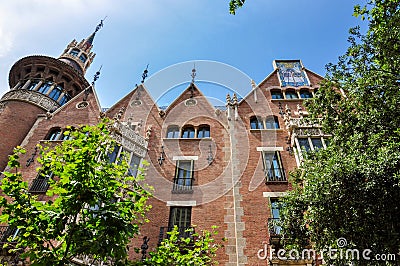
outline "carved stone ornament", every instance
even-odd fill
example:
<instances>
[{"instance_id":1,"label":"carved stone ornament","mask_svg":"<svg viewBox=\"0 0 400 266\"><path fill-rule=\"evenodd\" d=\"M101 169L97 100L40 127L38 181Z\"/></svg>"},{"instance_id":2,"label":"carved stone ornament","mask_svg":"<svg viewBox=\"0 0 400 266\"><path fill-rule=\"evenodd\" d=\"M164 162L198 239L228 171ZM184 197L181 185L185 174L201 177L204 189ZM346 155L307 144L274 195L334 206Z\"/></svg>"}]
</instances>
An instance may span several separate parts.
<instances>
[{"instance_id":1,"label":"carved stone ornament","mask_svg":"<svg viewBox=\"0 0 400 266\"><path fill-rule=\"evenodd\" d=\"M142 101L140 100L135 100L131 102L131 105L132 107L142 105Z\"/></svg>"},{"instance_id":2,"label":"carved stone ornament","mask_svg":"<svg viewBox=\"0 0 400 266\"><path fill-rule=\"evenodd\" d=\"M193 98L186 100L185 103L186 106L195 106L197 103L198 102L194 99Z\"/></svg>"},{"instance_id":3,"label":"carved stone ornament","mask_svg":"<svg viewBox=\"0 0 400 266\"><path fill-rule=\"evenodd\" d=\"M76 106L77 109L82 109L86 108L89 104L88 102L84 101L77 103Z\"/></svg>"},{"instance_id":4,"label":"carved stone ornament","mask_svg":"<svg viewBox=\"0 0 400 266\"><path fill-rule=\"evenodd\" d=\"M59 108L61 105L57 102L47 96L35 91L25 90L19 89L21 90L13 90L8 92L4 95L0 101L0 103L10 100L18 100L28 102L38 106L46 110L47 111L53 111Z\"/></svg>"}]
</instances>

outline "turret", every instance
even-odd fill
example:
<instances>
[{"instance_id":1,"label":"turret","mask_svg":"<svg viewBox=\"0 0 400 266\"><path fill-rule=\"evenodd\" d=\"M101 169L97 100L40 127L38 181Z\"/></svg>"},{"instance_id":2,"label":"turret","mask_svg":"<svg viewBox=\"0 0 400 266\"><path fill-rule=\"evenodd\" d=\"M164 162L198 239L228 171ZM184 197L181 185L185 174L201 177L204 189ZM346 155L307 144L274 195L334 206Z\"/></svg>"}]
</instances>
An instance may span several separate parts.
<instances>
[{"instance_id":1,"label":"turret","mask_svg":"<svg viewBox=\"0 0 400 266\"><path fill-rule=\"evenodd\" d=\"M14 147L21 144L34 124L38 116L53 112L69 101L73 97L90 86L90 83L85 79L84 74L92 62L95 55L91 50L93 46L93 40L96 33L103 25L103 19L93 33L87 38L78 43L74 40L70 43L58 59L51 57L39 55L29 56L21 59L14 64L11 69L9 75L9 82L10 90L1 97L0 102L0 172L6 166L8 159L8 155L12 153Z\"/></svg>"}]
</instances>

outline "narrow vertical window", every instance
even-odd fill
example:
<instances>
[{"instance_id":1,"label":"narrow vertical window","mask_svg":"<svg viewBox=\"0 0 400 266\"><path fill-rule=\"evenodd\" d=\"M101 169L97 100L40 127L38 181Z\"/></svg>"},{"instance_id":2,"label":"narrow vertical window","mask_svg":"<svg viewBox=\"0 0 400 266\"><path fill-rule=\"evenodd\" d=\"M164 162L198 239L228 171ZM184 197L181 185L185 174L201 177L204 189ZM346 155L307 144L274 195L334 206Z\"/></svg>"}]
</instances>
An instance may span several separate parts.
<instances>
[{"instance_id":1,"label":"narrow vertical window","mask_svg":"<svg viewBox=\"0 0 400 266\"><path fill-rule=\"evenodd\" d=\"M301 89L300 92L300 96L302 99L306 99L311 98L313 97L312 93L308 90L306 89Z\"/></svg>"},{"instance_id":2,"label":"narrow vertical window","mask_svg":"<svg viewBox=\"0 0 400 266\"><path fill-rule=\"evenodd\" d=\"M262 119L258 117L254 116L250 118L250 128L253 129L264 129L264 125Z\"/></svg>"},{"instance_id":3,"label":"narrow vertical window","mask_svg":"<svg viewBox=\"0 0 400 266\"><path fill-rule=\"evenodd\" d=\"M195 134L195 132L194 127L190 126L187 126L183 128L182 133L182 138L194 138Z\"/></svg>"},{"instance_id":4,"label":"narrow vertical window","mask_svg":"<svg viewBox=\"0 0 400 266\"><path fill-rule=\"evenodd\" d=\"M282 99L284 98L282 92L279 90L271 90L271 95L272 99Z\"/></svg>"},{"instance_id":5,"label":"narrow vertical window","mask_svg":"<svg viewBox=\"0 0 400 266\"><path fill-rule=\"evenodd\" d=\"M171 207L170 212L169 226L168 227L172 229L176 225L181 233L181 229L186 229L190 228L191 224L191 214L192 208L190 207Z\"/></svg>"},{"instance_id":6,"label":"narrow vertical window","mask_svg":"<svg viewBox=\"0 0 400 266\"><path fill-rule=\"evenodd\" d=\"M192 160L188 161L177 161L176 164L176 172L174 180L173 191L174 192L179 193L192 192L193 170L194 164Z\"/></svg>"},{"instance_id":7,"label":"narrow vertical window","mask_svg":"<svg viewBox=\"0 0 400 266\"><path fill-rule=\"evenodd\" d=\"M129 166L129 172L132 176L136 177L138 172L138 169L140 165L141 158L138 156L134 154L132 154L131 160Z\"/></svg>"},{"instance_id":8,"label":"narrow vertical window","mask_svg":"<svg viewBox=\"0 0 400 266\"><path fill-rule=\"evenodd\" d=\"M49 97L56 101L57 101L61 94L62 94L63 88L60 86L56 86L56 88L55 86L49 94Z\"/></svg>"},{"instance_id":9,"label":"narrow vertical window","mask_svg":"<svg viewBox=\"0 0 400 266\"><path fill-rule=\"evenodd\" d=\"M210 136L210 126L207 125L203 125L199 127L198 131L197 138L209 138Z\"/></svg>"},{"instance_id":10,"label":"narrow vertical window","mask_svg":"<svg viewBox=\"0 0 400 266\"><path fill-rule=\"evenodd\" d=\"M167 130L167 136L165 137L170 138L179 138L179 131L180 131L178 126L172 125L173 126L169 126Z\"/></svg>"},{"instance_id":11,"label":"narrow vertical window","mask_svg":"<svg viewBox=\"0 0 400 266\"><path fill-rule=\"evenodd\" d=\"M52 85L52 82L47 82L43 84L42 84L38 90L37 91L43 94L47 94L47 93Z\"/></svg>"},{"instance_id":12,"label":"narrow vertical window","mask_svg":"<svg viewBox=\"0 0 400 266\"><path fill-rule=\"evenodd\" d=\"M271 117L267 117L266 122L266 129L277 129L281 128L279 126L279 122L277 117L275 116L269 116Z\"/></svg>"},{"instance_id":13,"label":"narrow vertical window","mask_svg":"<svg viewBox=\"0 0 400 266\"><path fill-rule=\"evenodd\" d=\"M285 181L286 181L279 152L277 151L273 151L275 152L263 152L264 169L266 177L266 182Z\"/></svg>"},{"instance_id":14,"label":"narrow vertical window","mask_svg":"<svg viewBox=\"0 0 400 266\"><path fill-rule=\"evenodd\" d=\"M286 99L298 99L298 95L297 95L296 91L292 90L287 90L285 93Z\"/></svg>"}]
</instances>

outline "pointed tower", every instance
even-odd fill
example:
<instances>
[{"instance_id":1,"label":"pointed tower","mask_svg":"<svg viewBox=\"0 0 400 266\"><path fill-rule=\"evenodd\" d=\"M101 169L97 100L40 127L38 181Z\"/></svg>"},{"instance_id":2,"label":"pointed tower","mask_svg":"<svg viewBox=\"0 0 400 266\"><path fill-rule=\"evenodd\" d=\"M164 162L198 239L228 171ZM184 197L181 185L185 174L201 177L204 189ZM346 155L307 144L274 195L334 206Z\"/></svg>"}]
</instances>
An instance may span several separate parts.
<instances>
[{"instance_id":1,"label":"pointed tower","mask_svg":"<svg viewBox=\"0 0 400 266\"><path fill-rule=\"evenodd\" d=\"M0 102L0 172L7 165L8 157L12 152L14 147L21 144L34 124L38 116L53 112L70 100L70 99L90 86L90 83L85 79L84 75L94 58L95 54L91 52L94 36L103 24L103 19L93 33L87 38L78 43L74 40L70 43L58 59L52 57L35 55L23 58L16 62L12 67L9 74L9 82L10 90L1 97Z\"/></svg>"}]
</instances>

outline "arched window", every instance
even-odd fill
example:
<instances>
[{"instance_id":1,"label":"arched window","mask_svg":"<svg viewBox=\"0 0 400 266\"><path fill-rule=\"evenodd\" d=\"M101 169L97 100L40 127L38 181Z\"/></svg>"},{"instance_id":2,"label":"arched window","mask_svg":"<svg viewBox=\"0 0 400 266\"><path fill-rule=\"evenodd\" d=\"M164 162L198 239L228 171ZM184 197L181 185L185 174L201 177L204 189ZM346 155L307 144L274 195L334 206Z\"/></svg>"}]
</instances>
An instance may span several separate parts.
<instances>
[{"instance_id":1,"label":"arched window","mask_svg":"<svg viewBox=\"0 0 400 266\"><path fill-rule=\"evenodd\" d=\"M262 119L258 117L254 116L250 118L250 128L253 129L264 129L264 125Z\"/></svg>"},{"instance_id":2,"label":"arched window","mask_svg":"<svg viewBox=\"0 0 400 266\"><path fill-rule=\"evenodd\" d=\"M77 49L72 49L70 52L70 54L74 56L78 56L78 55L80 51Z\"/></svg>"},{"instance_id":3,"label":"arched window","mask_svg":"<svg viewBox=\"0 0 400 266\"><path fill-rule=\"evenodd\" d=\"M182 131L182 136L180 137L185 138L194 138L195 134L195 131L193 126L185 126Z\"/></svg>"},{"instance_id":4,"label":"arched window","mask_svg":"<svg viewBox=\"0 0 400 266\"><path fill-rule=\"evenodd\" d=\"M309 90L305 89L301 89L300 92L300 97L304 99L311 98L314 96L312 94Z\"/></svg>"},{"instance_id":5,"label":"arched window","mask_svg":"<svg viewBox=\"0 0 400 266\"><path fill-rule=\"evenodd\" d=\"M61 129L59 128L54 128L52 129L51 129L46 138L46 140L58 140L60 138L61 134Z\"/></svg>"},{"instance_id":6,"label":"arched window","mask_svg":"<svg viewBox=\"0 0 400 266\"><path fill-rule=\"evenodd\" d=\"M279 90L271 90L271 93L272 99L282 99L284 98L282 92Z\"/></svg>"},{"instance_id":7,"label":"arched window","mask_svg":"<svg viewBox=\"0 0 400 266\"><path fill-rule=\"evenodd\" d=\"M84 64L86 62L87 58L87 56L86 55L82 53L79 57L79 58Z\"/></svg>"},{"instance_id":8,"label":"arched window","mask_svg":"<svg viewBox=\"0 0 400 266\"><path fill-rule=\"evenodd\" d=\"M295 90L288 90L285 92L286 98L287 99L298 99L298 96Z\"/></svg>"},{"instance_id":9,"label":"arched window","mask_svg":"<svg viewBox=\"0 0 400 266\"><path fill-rule=\"evenodd\" d=\"M175 125L171 125L173 126L169 126L167 130L167 136L165 137L170 138L179 138L179 127Z\"/></svg>"},{"instance_id":10,"label":"arched window","mask_svg":"<svg viewBox=\"0 0 400 266\"><path fill-rule=\"evenodd\" d=\"M63 89L61 86L56 86L56 88L55 86L49 94L49 97L56 101L57 101L59 97L62 93Z\"/></svg>"},{"instance_id":11,"label":"arched window","mask_svg":"<svg viewBox=\"0 0 400 266\"><path fill-rule=\"evenodd\" d=\"M208 125L201 125L198 130L197 137L198 138L210 138L210 126Z\"/></svg>"},{"instance_id":12,"label":"arched window","mask_svg":"<svg viewBox=\"0 0 400 266\"><path fill-rule=\"evenodd\" d=\"M281 128L279 126L279 122L277 117L275 116L269 116L271 117L267 117L266 122L266 129L277 129Z\"/></svg>"}]
</instances>

